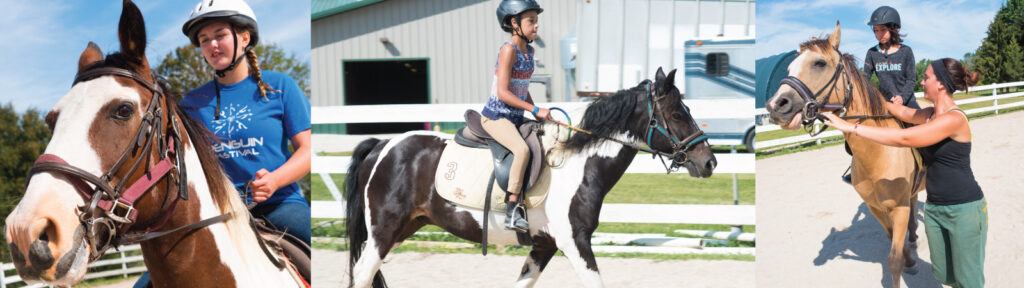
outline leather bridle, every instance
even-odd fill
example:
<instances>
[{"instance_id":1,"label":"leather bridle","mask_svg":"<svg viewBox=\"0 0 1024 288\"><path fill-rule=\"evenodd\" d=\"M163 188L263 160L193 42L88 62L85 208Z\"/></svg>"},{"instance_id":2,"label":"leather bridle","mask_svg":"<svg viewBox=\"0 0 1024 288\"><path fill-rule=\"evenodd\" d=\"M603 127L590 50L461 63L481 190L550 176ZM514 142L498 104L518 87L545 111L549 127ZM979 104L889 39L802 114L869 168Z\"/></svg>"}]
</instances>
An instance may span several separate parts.
<instances>
[{"instance_id":1,"label":"leather bridle","mask_svg":"<svg viewBox=\"0 0 1024 288\"><path fill-rule=\"evenodd\" d=\"M831 78L818 90L812 94L810 89L798 78L794 76L788 76L781 80L781 84L787 85L793 88L805 101L802 123L805 130L812 136L816 136L825 131L826 127L815 131L814 125L817 120L823 122L827 119L820 114L822 109L833 109L830 111L840 111L840 116L844 116L852 94L852 88L851 77L843 62L842 53L835 49L840 58L836 68ZM845 93L841 103L829 103L828 101L839 82L839 78L842 74L844 81L844 89ZM829 93L825 93L824 98L820 101L816 101L827 88Z\"/></svg>"},{"instance_id":2,"label":"leather bridle","mask_svg":"<svg viewBox=\"0 0 1024 288\"><path fill-rule=\"evenodd\" d=\"M665 128L664 125L667 122L663 119L659 120L658 116L664 117L658 103L662 96L655 98L650 87L652 82L648 82L645 87L646 91L647 107L649 120L646 132L646 143L648 147L652 147L651 142L652 136L655 129L672 142L672 154L656 151L652 149L648 150L642 150L657 156L662 162L668 174L679 169L679 167L692 162L686 153L698 144L707 140L708 138L703 131L695 127L696 132L680 140L672 134L671 130ZM671 165L665 163L664 157L668 157L671 161Z\"/></svg>"},{"instance_id":3,"label":"leather bridle","mask_svg":"<svg viewBox=\"0 0 1024 288\"><path fill-rule=\"evenodd\" d=\"M816 136L825 131L829 126L821 124L821 128L815 130L815 122L823 122L828 119L821 115L822 109L833 109L825 112L839 111L840 118L846 120L856 119L858 123L868 119L884 119L893 118L893 115L866 115L848 116L846 115L849 102L852 97L852 91L853 85L851 81L852 76L844 64L842 53L835 48L835 51L840 56L837 67L829 81L816 92L812 94L811 91L801 80L794 76L788 76L781 81L781 83L792 87L806 102L803 109L803 118L802 123L805 131L811 136ZM840 74L844 80L844 94L842 102L838 103L830 103L829 99L839 82ZM827 88L829 92L825 94L822 101L816 101Z\"/></svg>"},{"instance_id":4,"label":"leather bridle","mask_svg":"<svg viewBox=\"0 0 1024 288\"><path fill-rule=\"evenodd\" d=\"M78 208L80 222L85 230L86 240L91 244L90 261L98 260L107 249L125 244L144 241L179 231L197 229L231 218L230 213L207 219L167 231L155 232L166 223L180 199L188 200L187 176L182 147L181 135L178 126L180 120L171 111L161 108L161 101L169 101L160 86L127 69L112 67L100 67L87 70L77 75L72 85L104 76L117 76L133 80L149 90L153 95L130 146L107 172L98 176L69 164L58 155L46 154L39 156L29 172L26 183L37 173L48 172L64 176L77 190L87 204ZM168 204L166 202L156 221L147 227L131 227L137 220L138 212L134 206L138 199L153 188L164 178L168 178L167 187L169 192L172 184L177 186L178 196ZM116 185L111 186L112 181L118 177L117 173L130 157L136 157L126 174L120 177ZM145 161L145 174L125 189L125 185ZM150 152L157 145L160 160L155 165L149 166ZM165 116L167 127L161 125Z\"/></svg>"}]
</instances>

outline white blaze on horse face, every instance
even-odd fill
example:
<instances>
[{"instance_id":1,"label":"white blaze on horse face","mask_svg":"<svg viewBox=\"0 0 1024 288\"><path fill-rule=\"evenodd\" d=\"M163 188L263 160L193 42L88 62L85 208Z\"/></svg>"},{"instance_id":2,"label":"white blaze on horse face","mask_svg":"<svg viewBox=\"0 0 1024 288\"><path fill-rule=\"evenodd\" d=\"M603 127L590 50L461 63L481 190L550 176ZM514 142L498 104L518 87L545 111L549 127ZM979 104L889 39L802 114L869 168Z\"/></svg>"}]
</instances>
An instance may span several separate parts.
<instances>
[{"instance_id":1,"label":"white blaze on horse face","mask_svg":"<svg viewBox=\"0 0 1024 288\"><path fill-rule=\"evenodd\" d=\"M33 176L26 188L24 196L6 220L8 234L15 233L24 235L8 235L8 241L15 241L11 236L21 238L19 246L23 254L27 252L29 241L34 241L46 226L46 219L53 225L58 237L50 239L50 248L55 259L59 261L66 253L75 253L73 264L64 278L55 280L54 284L66 285L71 284L84 277L86 261L79 261L87 258L88 254L83 247L73 247L75 230L79 225L76 210L78 206L85 204L83 199L74 187L62 177L55 177L50 173L40 173ZM89 137L89 131L97 115L105 115L99 110L111 101L130 101L139 106L140 96L134 88L123 87L115 81L113 77L108 76L80 83L75 86L51 109L60 113L54 127L53 135L44 152L59 156L71 165L82 169L97 176L103 173L98 153L92 147Z\"/></svg>"}]
</instances>

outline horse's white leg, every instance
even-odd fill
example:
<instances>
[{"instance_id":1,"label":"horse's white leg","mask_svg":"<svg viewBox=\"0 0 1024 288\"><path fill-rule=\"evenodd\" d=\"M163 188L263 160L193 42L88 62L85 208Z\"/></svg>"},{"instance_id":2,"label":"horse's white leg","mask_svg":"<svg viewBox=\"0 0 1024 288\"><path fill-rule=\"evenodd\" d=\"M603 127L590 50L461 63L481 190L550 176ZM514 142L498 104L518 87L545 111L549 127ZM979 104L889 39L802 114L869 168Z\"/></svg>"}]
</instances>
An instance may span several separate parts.
<instances>
[{"instance_id":1,"label":"horse's white leg","mask_svg":"<svg viewBox=\"0 0 1024 288\"><path fill-rule=\"evenodd\" d=\"M376 273L381 267L383 262L379 255L381 255L371 234L366 241L359 258L353 269L353 287L357 287L361 288L370 286ZM350 249L354 249L352 246Z\"/></svg>"},{"instance_id":2,"label":"horse's white leg","mask_svg":"<svg viewBox=\"0 0 1024 288\"><path fill-rule=\"evenodd\" d=\"M524 264L519 278L515 287L520 288L524 288L533 287L541 273L557 251L557 248L552 238L546 234L542 234L533 237L534 245Z\"/></svg>"},{"instance_id":3,"label":"horse's white leg","mask_svg":"<svg viewBox=\"0 0 1024 288\"><path fill-rule=\"evenodd\" d=\"M590 243L590 235L585 235L586 241L577 241L572 237L562 238L557 241L558 247L568 259L574 270L580 278L584 286L592 288L603 287L603 283L600 274L596 265L596 260L593 254ZM592 267L587 263L593 263Z\"/></svg>"}]
</instances>

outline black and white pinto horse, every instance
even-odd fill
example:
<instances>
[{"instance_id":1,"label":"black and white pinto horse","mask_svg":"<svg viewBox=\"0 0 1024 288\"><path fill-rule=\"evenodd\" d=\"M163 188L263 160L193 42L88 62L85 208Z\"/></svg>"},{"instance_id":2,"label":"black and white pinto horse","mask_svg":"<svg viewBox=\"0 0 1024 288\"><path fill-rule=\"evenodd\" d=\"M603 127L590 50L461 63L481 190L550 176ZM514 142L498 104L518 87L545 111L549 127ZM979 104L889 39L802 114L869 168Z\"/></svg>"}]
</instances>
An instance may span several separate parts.
<instances>
[{"instance_id":1,"label":"black and white pinto horse","mask_svg":"<svg viewBox=\"0 0 1024 288\"><path fill-rule=\"evenodd\" d=\"M516 287L532 287L555 252L561 249L586 287L603 287L590 240L599 223L599 215L604 197L621 177L638 152L636 144L646 142L656 153L670 155L694 177L709 177L717 162L703 136L689 143L681 143L676 139L695 139L689 136L703 135L682 102L674 81L675 69L667 75L659 68L653 83L647 79L634 88L619 91L612 96L599 98L586 108L580 128L592 131L593 135L578 133L567 139L557 139L559 133L547 133L542 138L550 167L551 180L546 201L528 210L533 247L518 279ZM386 255L424 225L436 225L457 236L472 241L481 242L484 225L489 225L487 238L491 244L519 245L515 231L503 229L504 213L492 213L484 220L482 210L458 206L440 197L433 186L439 160L446 145L455 145L451 135L427 131L411 131L389 140L368 139L359 144L354 152L346 181L348 234L350 247L350 285L356 287L385 287L384 280L379 270ZM555 132L559 126L547 122L542 129Z\"/></svg>"}]
</instances>

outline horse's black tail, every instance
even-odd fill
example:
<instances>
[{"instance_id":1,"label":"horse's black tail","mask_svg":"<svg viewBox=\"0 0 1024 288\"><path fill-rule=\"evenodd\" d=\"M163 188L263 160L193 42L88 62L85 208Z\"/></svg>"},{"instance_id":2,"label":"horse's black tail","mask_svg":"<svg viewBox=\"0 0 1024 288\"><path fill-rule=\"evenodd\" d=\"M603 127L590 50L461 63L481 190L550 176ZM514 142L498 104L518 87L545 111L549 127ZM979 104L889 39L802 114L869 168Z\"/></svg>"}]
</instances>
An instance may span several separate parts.
<instances>
[{"instance_id":1,"label":"horse's black tail","mask_svg":"<svg viewBox=\"0 0 1024 288\"><path fill-rule=\"evenodd\" d=\"M370 138L359 143L355 149L351 157L351 161L345 181L344 190L347 199L346 216L346 231L348 236L350 265L349 268L350 288L353 284L353 273L354 267L361 255L363 245L368 238L369 233L365 223L365 218L363 207L363 193L358 189L359 185L358 180L359 168L373 149L381 140L374 138ZM374 276L372 288L383 288L387 286L379 269Z\"/></svg>"}]
</instances>

